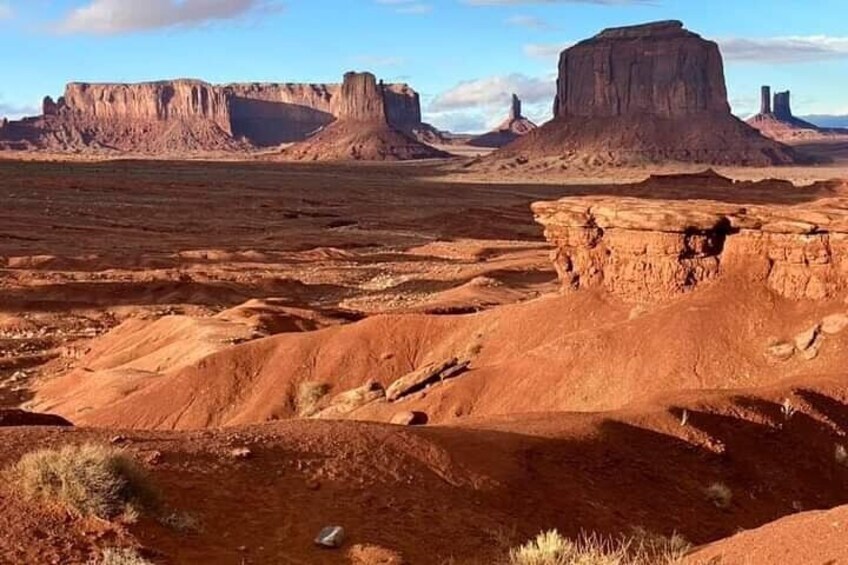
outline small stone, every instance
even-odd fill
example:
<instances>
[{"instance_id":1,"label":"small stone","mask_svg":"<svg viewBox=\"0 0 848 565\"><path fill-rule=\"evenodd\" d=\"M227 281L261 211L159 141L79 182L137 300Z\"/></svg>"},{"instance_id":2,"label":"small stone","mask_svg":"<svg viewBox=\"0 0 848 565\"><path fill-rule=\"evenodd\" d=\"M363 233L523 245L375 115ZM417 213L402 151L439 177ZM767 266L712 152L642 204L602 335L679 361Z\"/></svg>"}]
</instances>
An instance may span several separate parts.
<instances>
[{"instance_id":1,"label":"small stone","mask_svg":"<svg viewBox=\"0 0 848 565\"><path fill-rule=\"evenodd\" d=\"M768 355L778 360L785 361L791 358L795 353L796 348L794 344L786 342L779 342L768 347L767 351Z\"/></svg>"},{"instance_id":2,"label":"small stone","mask_svg":"<svg viewBox=\"0 0 848 565\"><path fill-rule=\"evenodd\" d=\"M821 326L821 331L826 334L836 334L842 332L848 325L848 315L840 313L825 317L822 321Z\"/></svg>"},{"instance_id":3,"label":"small stone","mask_svg":"<svg viewBox=\"0 0 848 565\"><path fill-rule=\"evenodd\" d=\"M805 360L810 361L816 358L820 352L821 346L821 342L816 342L813 346L802 352L802 355Z\"/></svg>"},{"instance_id":4,"label":"small stone","mask_svg":"<svg viewBox=\"0 0 848 565\"><path fill-rule=\"evenodd\" d=\"M413 426L426 425L429 419L427 413L412 411L403 411L405 412L400 412L394 415L391 420L391 424L403 426Z\"/></svg>"},{"instance_id":5,"label":"small stone","mask_svg":"<svg viewBox=\"0 0 848 565\"><path fill-rule=\"evenodd\" d=\"M159 451L153 451L147 454L145 458L145 462L150 465L156 465L161 462L162 458L162 453Z\"/></svg>"},{"instance_id":6,"label":"small stone","mask_svg":"<svg viewBox=\"0 0 848 565\"><path fill-rule=\"evenodd\" d=\"M323 528L315 539L315 544L322 547L332 549L339 548L344 543L345 531L343 527L339 526L332 526Z\"/></svg>"},{"instance_id":7,"label":"small stone","mask_svg":"<svg viewBox=\"0 0 848 565\"><path fill-rule=\"evenodd\" d=\"M805 351L813 346L819 336L821 329L821 324L817 324L812 327L799 334L794 338L795 346L799 351Z\"/></svg>"},{"instance_id":8,"label":"small stone","mask_svg":"<svg viewBox=\"0 0 848 565\"><path fill-rule=\"evenodd\" d=\"M321 486L320 482L314 479L309 479L306 481L306 485L307 489L314 491L320 490Z\"/></svg>"},{"instance_id":9,"label":"small stone","mask_svg":"<svg viewBox=\"0 0 848 565\"><path fill-rule=\"evenodd\" d=\"M124 443L128 440L125 436L121 435L116 435L110 439L110 443L115 444L119 444Z\"/></svg>"},{"instance_id":10,"label":"small stone","mask_svg":"<svg viewBox=\"0 0 848 565\"><path fill-rule=\"evenodd\" d=\"M245 447L231 449L230 456L235 459L247 459L252 456L252 452L249 448Z\"/></svg>"}]
</instances>

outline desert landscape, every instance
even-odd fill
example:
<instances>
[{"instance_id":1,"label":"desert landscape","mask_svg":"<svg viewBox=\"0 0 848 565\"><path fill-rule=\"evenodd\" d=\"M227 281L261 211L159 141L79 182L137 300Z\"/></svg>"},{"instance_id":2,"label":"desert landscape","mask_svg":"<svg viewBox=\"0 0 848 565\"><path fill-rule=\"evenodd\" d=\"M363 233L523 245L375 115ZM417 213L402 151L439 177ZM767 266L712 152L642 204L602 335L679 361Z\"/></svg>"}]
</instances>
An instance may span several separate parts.
<instances>
[{"instance_id":1,"label":"desert landscape","mask_svg":"<svg viewBox=\"0 0 848 565\"><path fill-rule=\"evenodd\" d=\"M131 83L69 83L60 98L45 97L39 115L2 121L0 144L0 564L256 564L743 565L848 563L848 130L815 125L793 115L788 94L763 86L759 113L744 121L731 112L720 45L671 20L604 29L559 54L552 119L540 124L525 116L520 97L511 91L497 126L483 133L448 132L424 121L420 94L407 83L385 82L371 72L346 72L339 83L214 83L186 79Z\"/></svg>"}]
</instances>

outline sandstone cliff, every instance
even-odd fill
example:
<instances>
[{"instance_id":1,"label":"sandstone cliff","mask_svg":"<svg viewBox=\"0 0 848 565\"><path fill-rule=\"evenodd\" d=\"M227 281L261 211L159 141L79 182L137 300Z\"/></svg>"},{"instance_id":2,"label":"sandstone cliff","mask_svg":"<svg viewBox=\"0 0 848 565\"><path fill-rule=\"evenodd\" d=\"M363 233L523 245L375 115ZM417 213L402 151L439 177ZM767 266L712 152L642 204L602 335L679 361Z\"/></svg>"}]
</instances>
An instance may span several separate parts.
<instances>
[{"instance_id":1,"label":"sandstone cliff","mask_svg":"<svg viewBox=\"0 0 848 565\"><path fill-rule=\"evenodd\" d=\"M564 51L560 58L553 120L495 155L495 159L541 160L552 166L575 163L586 165L628 164L673 161L727 164L767 165L794 162L795 156L789 148L765 138L732 115L728 104L721 56L717 45L685 29L681 22L671 21L607 30Z\"/></svg>"},{"instance_id":2,"label":"sandstone cliff","mask_svg":"<svg viewBox=\"0 0 848 565\"><path fill-rule=\"evenodd\" d=\"M738 183L709 173L694 177L681 176L653 179L638 187L646 194L657 195L676 182L676 190L686 189L703 194L723 192L723 199L698 201L622 196L569 197L553 202L540 202L533 205L536 220L544 226L547 239L555 246L553 260L565 289L599 288L627 300L646 301L666 299L698 288L721 277L732 278L742 284L764 284L778 295L793 299L823 299L841 296L848 290L848 208L843 201L822 200L807 203L765 204L736 203L724 201L747 196L755 202L757 190L798 191L789 182ZM804 189L809 195L832 192L835 183L822 183Z\"/></svg>"},{"instance_id":3,"label":"sandstone cliff","mask_svg":"<svg viewBox=\"0 0 848 565\"><path fill-rule=\"evenodd\" d=\"M446 154L418 141L390 120L389 100L396 100L398 93L377 80L373 73L345 73L339 100L339 119L328 126L314 136L283 151L280 158L294 160L319 161L360 160L375 161L420 159L446 157Z\"/></svg>"},{"instance_id":4,"label":"sandstone cliff","mask_svg":"<svg viewBox=\"0 0 848 565\"><path fill-rule=\"evenodd\" d=\"M105 84L71 83L57 102L45 97L42 116L14 122L0 133L0 148L27 149L45 149L57 151L108 150L143 153L244 150L253 147L273 147L285 143L303 140L352 110L347 104L357 96L343 96L341 84L317 84L259 83L212 85L201 81L183 79L135 84ZM382 85L383 97L366 92L359 99L380 105L363 111L382 116L395 127L409 132L422 127L419 95L406 84Z\"/></svg>"}]
</instances>

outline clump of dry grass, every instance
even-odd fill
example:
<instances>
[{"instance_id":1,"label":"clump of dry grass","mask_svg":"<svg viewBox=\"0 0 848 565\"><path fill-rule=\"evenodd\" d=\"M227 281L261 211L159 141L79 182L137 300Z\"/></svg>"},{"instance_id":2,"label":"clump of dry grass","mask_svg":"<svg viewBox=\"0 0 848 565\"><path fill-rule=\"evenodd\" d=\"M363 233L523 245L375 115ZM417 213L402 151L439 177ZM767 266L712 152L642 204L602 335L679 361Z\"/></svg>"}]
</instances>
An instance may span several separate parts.
<instances>
[{"instance_id":1,"label":"clump of dry grass","mask_svg":"<svg viewBox=\"0 0 848 565\"><path fill-rule=\"evenodd\" d=\"M59 449L44 449L25 454L7 473L9 479L17 484L24 495L30 498L55 503L80 516L94 516L104 519L114 519L122 516L126 519L136 518L141 511L155 506L157 497L146 475L131 457L121 450L112 447L92 444L78 446L66 446Z\"/></svg>"},{"instance_id":2,"label":"clump of dry grass","mask_svg":"<svg viewBox=\"0 0 848 565\"><path fill-rule=\"evenodd\" d=\"M692 547L682 537L675 535L667 537L650 534L644 530L636 528L631 535L618 538L607 538L594 534L583 534L575 541L567 539L554 530L540 534L537 538L518 548L511 550L508 563L512 565L674 565L680 563Z\"/></svg>"},{"instance_id":3,"label":"clump of dry grass","mask_svg":"<svg viewBox=\"0 0 848 565\"><path fill-rule=\"evenodd\" d=\"M308 417L314 414L317 410L319 402L328 394L330 389L329 385L312 381L306 381L299 384L295 398L295 408L298 415L302 417Z\"/></svg>"},{"instance_id":4,"label":"clump of dry grass","mask_svg":"<svg viewBox=\"0 0 848 565\"><path fill-rule=\"evenodd\" d=\"M705 489L705 494L708 500L714 504L717 508L726 509L730 507L732 502L733 494L730 488L725 484L717 482L712 484Z\"/></svg>"},{"instance_id":5,"label":"clump of dry grass","mask_svg":"<svg viewBox=\"0 0 848 565\"><path fill-rule=\"evenodd\" d=\"M143 558L134 549L110 548L106 548L99 559L90 561L88 565L153 565L151 562Z\"/></svg>"}]
</instances>

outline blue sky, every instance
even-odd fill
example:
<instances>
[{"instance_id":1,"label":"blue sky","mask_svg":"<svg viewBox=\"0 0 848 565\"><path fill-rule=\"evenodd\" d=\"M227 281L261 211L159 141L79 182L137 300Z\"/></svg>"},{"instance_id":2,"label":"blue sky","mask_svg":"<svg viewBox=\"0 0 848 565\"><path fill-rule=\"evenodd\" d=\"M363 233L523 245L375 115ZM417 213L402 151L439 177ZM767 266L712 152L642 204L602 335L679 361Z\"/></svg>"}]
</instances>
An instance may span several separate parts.
<instances>
[{"instance_id":1,"label":"blue sky","mask_svg":"<svg viewBox=\"0 0 848 565\"><path fill-rule=\"evenodd\" d=\"M725 57L730 99L735 111L742 116L756 110L759 86L768 83L776 89L792 89L795 114L848 114L848 1L837 0L777 0L385 0L0 0L0 52L4 53L0 86L0 115L15 116L35 110L44 95L60 96L66 81L128 82L181 77L201 78L211 82L264 81L293 82L337 82L346 70L371 70L388 81L407 81L421 93L425 118L440 127L468 131L484 129L506 116L509 92L516 91L525 99L525 113L540 121L549 118L558 51L572 42L591 36L606 27L663 19L681 19L690 29L719 42Z\"/></svg>"}]
</instances>

